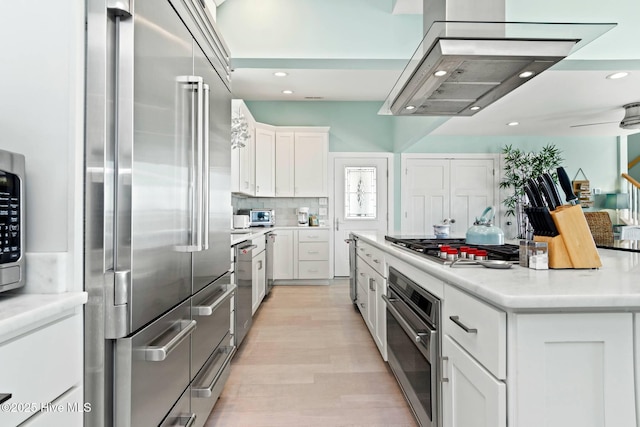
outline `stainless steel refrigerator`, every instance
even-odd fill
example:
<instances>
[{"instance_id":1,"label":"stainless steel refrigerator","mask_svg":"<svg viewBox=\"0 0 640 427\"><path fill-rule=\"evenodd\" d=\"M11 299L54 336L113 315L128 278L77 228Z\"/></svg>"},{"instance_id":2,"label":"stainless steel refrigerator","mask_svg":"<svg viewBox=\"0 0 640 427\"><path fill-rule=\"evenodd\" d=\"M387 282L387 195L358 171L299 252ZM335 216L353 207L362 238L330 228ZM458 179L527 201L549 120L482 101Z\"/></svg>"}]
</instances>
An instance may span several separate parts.
<instances>
[{"instance_id":1,"label":"stainless steel refrigerator","mask_svg":"<svg viewBox=\"0 0 640 427\"><path fill-rule=\"evenodd\" d=\"M201 0L87 0L86 160L85 249L85 289L90 296L85 311L85 401L91 404L92 411L85 414L85 426L140 426L174 422L177 417L201 426L205 420L192 409L199 406L193 399L198 381L211 381L209 390L199 394L213 396L223 380L234 349L229 330L229 302L234 286L229 280L231 204L230 185L230 102L229 52ZM191 337L210 323L212 329L202 335L211 341L203 354L201 341ZM219 320L206 322L197 316L209 316Z\"/></svg>"}]
</instances>

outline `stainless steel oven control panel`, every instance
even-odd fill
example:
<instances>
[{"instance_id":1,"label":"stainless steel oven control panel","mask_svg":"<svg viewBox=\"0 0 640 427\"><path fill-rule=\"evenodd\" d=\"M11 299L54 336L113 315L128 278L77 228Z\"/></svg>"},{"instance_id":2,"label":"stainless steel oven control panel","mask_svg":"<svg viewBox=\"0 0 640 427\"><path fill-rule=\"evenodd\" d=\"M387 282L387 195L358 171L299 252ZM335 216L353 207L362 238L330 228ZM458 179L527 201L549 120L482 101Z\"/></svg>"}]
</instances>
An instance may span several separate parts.
<instances>
[{"instance_id":1,"label":"stainless steel oven control panel","mask_svg":"<svg viewBox=\"0 0 640 427\"><path fill-rule=\"evenodd\" d=\"M24 238L25 231L24 226L25 211L24 207L25 193L25 161L24 156L6 151L0 149L0 292L23 286L25 281Z\"/></svg>"}]
</instances>

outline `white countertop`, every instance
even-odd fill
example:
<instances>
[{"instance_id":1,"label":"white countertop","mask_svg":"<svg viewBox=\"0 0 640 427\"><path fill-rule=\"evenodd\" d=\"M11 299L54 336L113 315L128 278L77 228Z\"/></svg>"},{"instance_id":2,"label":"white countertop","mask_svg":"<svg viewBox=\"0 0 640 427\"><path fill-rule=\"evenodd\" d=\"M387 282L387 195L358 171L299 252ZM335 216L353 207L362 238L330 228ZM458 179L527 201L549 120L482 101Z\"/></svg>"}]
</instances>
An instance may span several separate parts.
<instances>
[{"instance_id":1,"label":"white countertop","mask_svg":"<svg viewBox=\"0 0 640 427\"><path fill-rule=\"evenodd\" d=\"M243 242L260 236L273 231L282 230L296 230L319 229L329 230L329 226L315 226L311 227L291 226L276 226L272 227L254 227L246 229L231 229L231 246L233 246Z\"/></svg>"},{"instance_id":2,"label":"white countertop","mask_svg":"<svg viewBox=\"0 0 640 427\"><path fill-rule=\"evenodd\" d=\"M0 294L0 343L30 330L63 317L66 313L70 313L77 309L81 309L83 304L87 303L87 292L71 292L69 293L47 294L10 294L4 293Z\"/></svg>"},{"instance_id":3,"label":"white countertop","mask_svg":"<svg viewBox=\"0 0 640 427\"><path fill-rule=\"evenodd\" d=\"M479 266L449 267L396 247L384 240L384 235L377 234L357 233L360 238L418 268L493 304L512 311L584 310L640 310L640 253L602 249L598 249L603 266L599 269L534 270L516 265L509 269L490 269Z\"/></svg>"}]
</instances>

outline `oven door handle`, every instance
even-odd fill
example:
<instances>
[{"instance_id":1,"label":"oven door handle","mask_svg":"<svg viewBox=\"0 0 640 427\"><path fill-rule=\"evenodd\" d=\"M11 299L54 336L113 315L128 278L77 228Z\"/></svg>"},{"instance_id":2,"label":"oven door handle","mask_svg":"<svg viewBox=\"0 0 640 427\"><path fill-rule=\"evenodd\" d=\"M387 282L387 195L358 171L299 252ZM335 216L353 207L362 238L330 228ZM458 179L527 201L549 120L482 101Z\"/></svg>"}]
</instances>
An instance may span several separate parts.
<instances>
[{"instance_id":1,"label":"oven door handle","mask_svg":"<svg viewBox=\"0 0 640 427\"><path fill-rule=\"evenodd\" d=\"M426 325L428 332L416 332L402 316L400 312L392 304L401 300L393 298L389 298L385 295L381 295L382 299L387 303L387 308L389 311L409 336L413 338L414 342L422 347L426 347L423 337L430 337L429 341L428 354L421 350L421 352L430 361L435 361L437 357L435 342L437 332Z\"/></svg>"}]
</instances>

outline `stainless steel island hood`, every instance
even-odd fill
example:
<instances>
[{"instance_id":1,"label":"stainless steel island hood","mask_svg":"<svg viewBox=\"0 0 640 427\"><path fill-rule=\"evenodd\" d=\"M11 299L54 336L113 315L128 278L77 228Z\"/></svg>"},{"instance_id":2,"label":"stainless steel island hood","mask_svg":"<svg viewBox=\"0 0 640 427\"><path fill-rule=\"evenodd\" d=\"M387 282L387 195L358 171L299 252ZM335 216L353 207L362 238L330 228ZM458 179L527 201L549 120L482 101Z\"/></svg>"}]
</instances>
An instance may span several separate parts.
<instances>
[{"instance_id":1,"label":"stainless steel island hood","mask_svg":"<svg viewBox=\"0 0 640 427\"><path fill-rule=\"evenodd\" d=\"M378 114L430 116L470 116L477 113L615 26L617 24L542 23L454 21L433 21L423 40L387 98Z\"/></svg>"}]
</instances>

